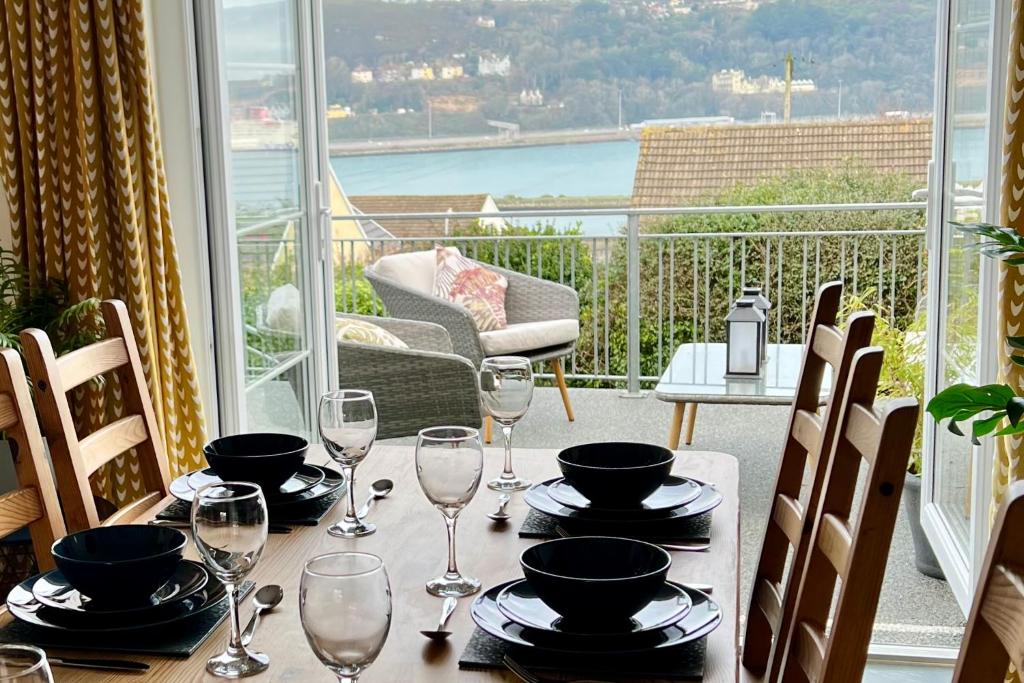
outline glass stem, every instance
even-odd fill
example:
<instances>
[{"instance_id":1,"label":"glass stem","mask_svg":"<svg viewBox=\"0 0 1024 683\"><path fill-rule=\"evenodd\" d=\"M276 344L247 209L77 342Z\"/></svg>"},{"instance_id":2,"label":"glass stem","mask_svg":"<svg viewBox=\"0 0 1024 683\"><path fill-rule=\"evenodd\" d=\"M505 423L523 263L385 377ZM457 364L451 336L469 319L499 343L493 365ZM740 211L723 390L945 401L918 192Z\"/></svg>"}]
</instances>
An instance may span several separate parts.
<instances>
[{"instance_id":1,"label":"glass stem","mask_svg":"<svg viewBox=\"0 0 1024 683\"><path fill-rule=\"evenodd\" d=\"M228 599L230 624L230 638L228 648L228 652L234 654L244 652L244 646L241 640L241 634L237 587L234 583L224 585Z\"/></svg>"},{"instance_id":2,"label":"glass stem","mask_svg":"<svg viewBox=\"0 0 1024 683\"><path fill-rule=\"evenodd\" d=\"M346 480L347 492L347 507L345 517L345 522L352 522L357 521L355 503L354 474L355 470L355 466L343 466L342 471Z\"/></svg>"},{"instance_id":3,"label":"glass stem","mask_svg":"<svg viewBox=\"0 0 1024 683\"><path fill-rule=\"evenodd\" d=\"M514 475L512 467L512 425L502 425L501 429L504 437L505 453L504 468L500 478L504 479L514 479Z\"/></svg>"},{"instance_id":4,"label":"glass stem","mask_svg":"<svg viewBox=\"0 0 1024 683\"><path fill-rule=\"evenodd\" d=\"M357 683L358 676L354 675L347 675L339 674L338 679L339 683Z\"/></svg>"},{"instance_id":5,"label":"glass stem","mask_svg":"<svg viewBox=\"0 0 1024 683\"><path fill-rule=\"evenodd\" d=\"M447 575L452 576L457 576L459 572L457 567L455 539L456 523L457 517L450 517L445 514L444 517L446 525L448 541L448 564Z\"/></svg>"}]
</instances>

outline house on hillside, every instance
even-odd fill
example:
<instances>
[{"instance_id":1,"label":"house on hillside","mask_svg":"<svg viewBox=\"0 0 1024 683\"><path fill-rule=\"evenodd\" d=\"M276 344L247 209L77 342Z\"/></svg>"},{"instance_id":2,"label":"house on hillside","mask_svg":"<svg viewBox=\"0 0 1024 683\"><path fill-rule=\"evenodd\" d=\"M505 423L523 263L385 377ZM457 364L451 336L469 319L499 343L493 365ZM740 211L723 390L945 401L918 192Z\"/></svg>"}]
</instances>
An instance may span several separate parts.
<instances>
[{"instance_id":1,"label":"house on hillside","mask_svg":"<svg viewBox=\"0 0 1024 683\"><path fill-rule=\"evenodd\" d=\"M352 83L360 83L364 84L373 82L374 78L372 70L366 67L360 66L353 70L350 77Z\"/></svg>"},{"instance_id":2,"label":"house on hillside","mask_svg":"<svg viewBox=\"0 0 1024 683\"><path fill-rule=\"evenodd\" d=\"M480 213L499 211L497 206L490 194L465 194L461 195L377 195L352 196L348 199L359 214L475 212ZM448 236L475 223L476 219L457 218L428 220L388 219L373 221L375 225L397 238L428 238ZM478 221L483 225L501 231L505 223L499 218L483 218Z\"/></svg>"},{"instance_id":3,"label":"house on hillside","mask_svg":"<svg viewBox=\"0 0 1024 683\"><path fill-rule=\"evenodd\" d=\"M750 184L795 170L833 167L851 162L881 171L906 174L925 185L928 163L932 153L932 123L930 119L833 121L783 124L725 125L678 128L648 128L643 130L633 189L632 206L645 208L694 205L706 202L708 198L737 185Z\"/></svg>"},{"instance_id":4,"label":"house on hillside","mask_svg":"<svg viewBox=\"0 0 1024 683\"><path fill-rule=\"evenodd\" d=\"M489 76L508 77L511 70L511 60L509 55L505 55L501 57L492 54L479 55L477 72L481 76Z\"/></svg>"}]
</instances>

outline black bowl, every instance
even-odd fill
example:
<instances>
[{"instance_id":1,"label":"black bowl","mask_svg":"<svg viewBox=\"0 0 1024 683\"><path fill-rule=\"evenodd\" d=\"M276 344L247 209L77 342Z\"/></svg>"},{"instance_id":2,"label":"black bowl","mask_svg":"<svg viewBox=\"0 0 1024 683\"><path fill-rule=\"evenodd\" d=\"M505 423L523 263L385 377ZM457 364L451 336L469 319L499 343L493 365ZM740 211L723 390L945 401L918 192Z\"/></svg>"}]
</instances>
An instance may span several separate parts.
<instances>
[{"instance_id":1,"label":"black bowl","mask_svg":"<svg viewBox=\"0 0 1024 683\"><path fill-rule=\"evenodd\" d=\"M665 482L671 471L675 457L673 451L657 445L625 442L605 442L573 446L560 452L557 458L563 477L596 506L623 509L637 506Z\"/></svg>"},{"instance_id":2,"label":"black bowl","mask_svg":"<svg viewBox=\"0 0 1024 683\"><path fill-rule=\"evenodd\" d=\"M128 604L143 602L171 578L181 560L188 538L182 531L172 528L149 525L114 525L84 531L69 535L55 542L51 550L57 567L72 586L88 597L108 604Z\"/></svg>"},{"instance_id":3,"label":"black bowl","mask_svg":"<svg viewBox=\"0 0 1024 683\"><path fill-rule=\"evenodd\" d=\"M671 563L670 554L660 547L644 542L621 538L592 536L556 539L530 547L521 554L520 561L525 577L539 598L568 621L613 623L626 620L650 602L664 583Z\"/></svg>"},{"instance_id":4,"label":"black bowl","mask_svg":"<svg viewBox=\"0 0 1024 683\"><path fill-rule=\"evenodd\" d=\"M272 495L290 478L296 473L303 464L309 443L304 439L294 435L274 433L250 433L223 437L209 442L204 448L204 453L210 466L221 480L251 482L260 485L266 495Z\"/></svg>"}]
</instances>

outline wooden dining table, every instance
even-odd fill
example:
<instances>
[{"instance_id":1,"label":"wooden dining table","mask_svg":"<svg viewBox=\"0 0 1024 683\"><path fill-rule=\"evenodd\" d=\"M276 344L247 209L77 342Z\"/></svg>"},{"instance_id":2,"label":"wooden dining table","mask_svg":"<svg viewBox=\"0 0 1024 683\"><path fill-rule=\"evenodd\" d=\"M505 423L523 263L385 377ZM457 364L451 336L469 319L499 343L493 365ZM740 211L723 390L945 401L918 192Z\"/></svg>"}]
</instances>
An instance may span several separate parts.
<instances>
[{"instance_id":1,"label":"wooden dining table","mask_svg":"<svg viewBox=\"0 0 1024 683\"><path fill-rule=\"evenodd\" d=\"M359 681L473 682L519 680L506 670L460 670L458 660L475 627L468 610L472 598L462 599L447 626L453 636L438 646L418 632L436 627L442 600L425 592L424 582L444 571L446 564L446 532L440 513L429 504L417 483L412 446L377 445L356 471L357 505L373 480L386 477L395 481L394 493L374 506L369 519L378 526L376 534L356 539L341 539L327 535L327 524L345 514L343 499L317 527L296 527L290 534L270 534L264 553L249 578L259 586L276 582L286 591L283 602L263 618L250 647L269 655L270 668L252 681L332 681L336 678L320 663L305 640L297 603L303 562L316 555L347 550L375 553L383 559L392 583L393 613L389 636L378 658ZM739 525L737 460L731 455L705 451L679 451L673 472L716 484L725 501L713 512L709 552L672 552L671 580L710 584L723 613L723 623L708 637L704 682L713 683L737 682ZM517 493L507 508L513 519L500 525L485 516L496 508L496 494L483 486L458 519L457 550L460 570L481 580L485 589L520 576L519 553L537 541L518 537L518 530L529 509ZM205 672L205 661L225 648L229 624L225 621L191 658L181 659L125 655L152 665L146 680L173 681L219 681ZM538 481L559 475L554 450L517 449L514 456L517 474ZM142 676L55 667L55 681L138 681ZM489 448L485 454L484 482L501 470L502 452ZM87 657L121 656L111 653L51 650L52 654ZM320 446L312 446L307 461L321 463L329 461ZM251 600L243 603L243 624L251 612ZM194 545L187 554L196 559Z\"/></svg>"}]
</instances>

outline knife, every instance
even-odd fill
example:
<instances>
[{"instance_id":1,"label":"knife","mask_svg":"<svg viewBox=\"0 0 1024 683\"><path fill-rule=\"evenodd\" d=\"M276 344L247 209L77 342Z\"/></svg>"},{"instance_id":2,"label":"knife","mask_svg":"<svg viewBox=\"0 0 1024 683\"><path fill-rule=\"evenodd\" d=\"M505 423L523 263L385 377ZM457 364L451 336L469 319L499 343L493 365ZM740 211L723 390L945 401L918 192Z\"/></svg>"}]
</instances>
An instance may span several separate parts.
<instances>
[{"instance_id":1,"label":"knife","mask_svg":"<svg viewBox=\"0 0 1024 683\"><path fill-rule=\"evenodd\" d=\"M131 660L109 659L87 659L56 657L47 655L47 659L50 665L63 667L132 672L144 672L150 669L149 664Z\"/></svg>"}]
</instances>

